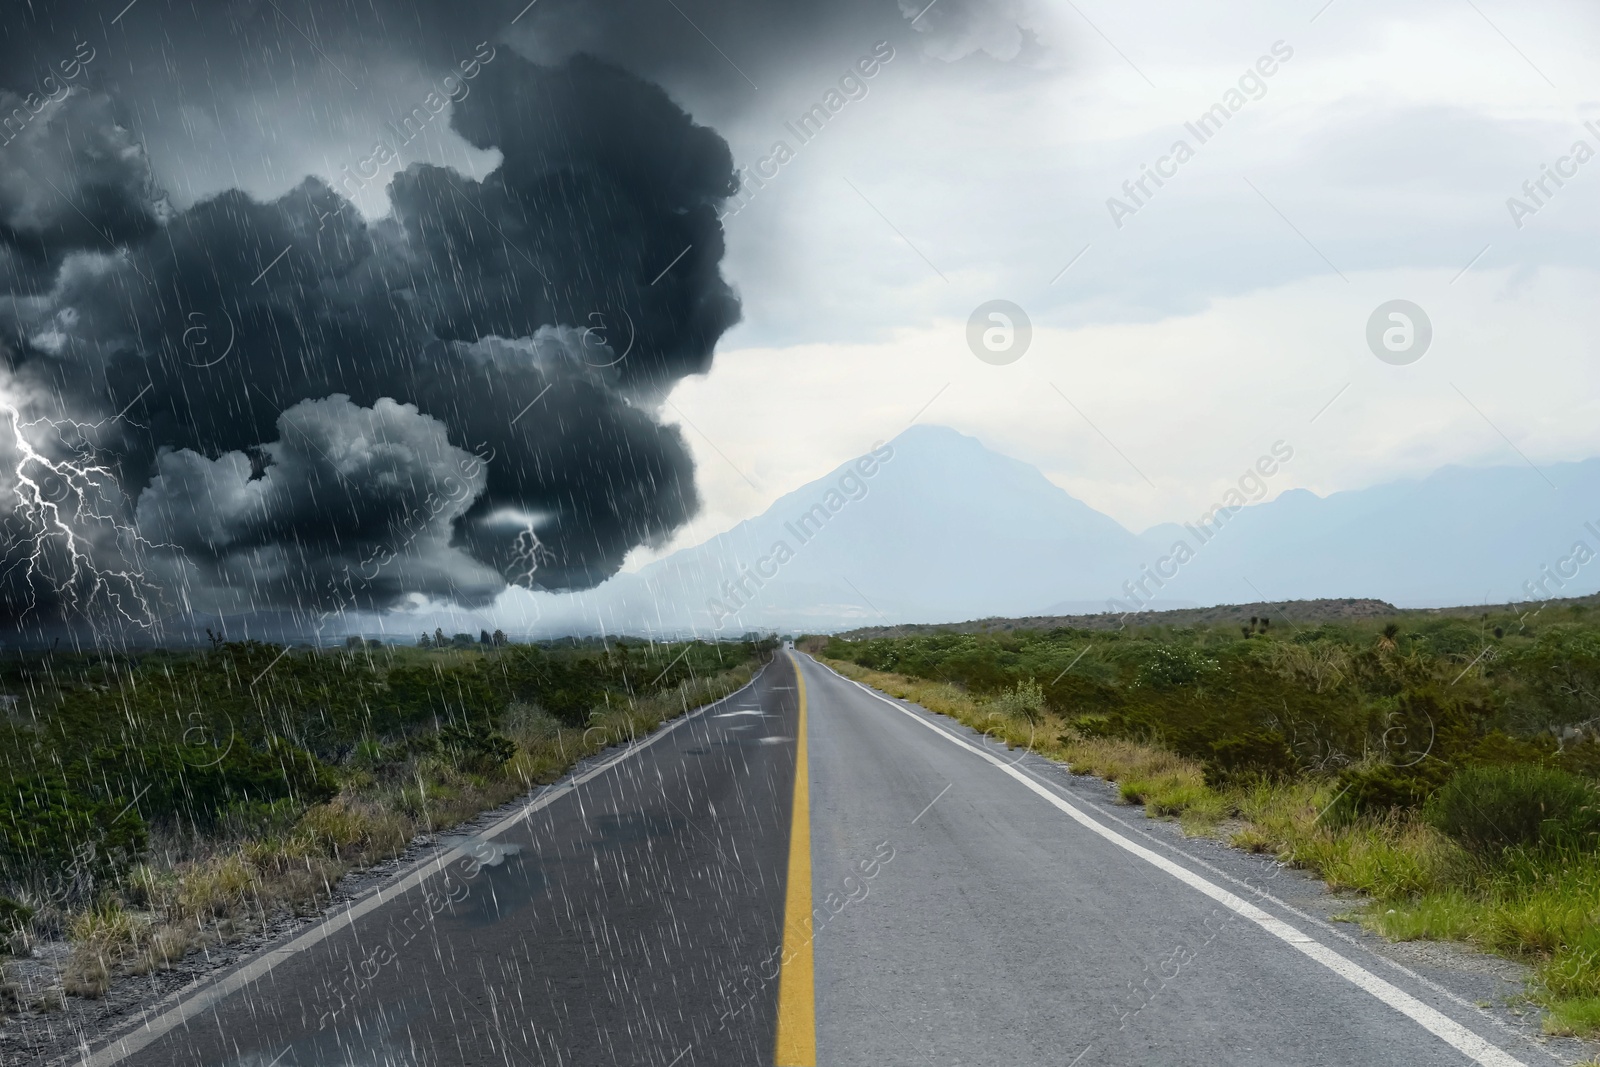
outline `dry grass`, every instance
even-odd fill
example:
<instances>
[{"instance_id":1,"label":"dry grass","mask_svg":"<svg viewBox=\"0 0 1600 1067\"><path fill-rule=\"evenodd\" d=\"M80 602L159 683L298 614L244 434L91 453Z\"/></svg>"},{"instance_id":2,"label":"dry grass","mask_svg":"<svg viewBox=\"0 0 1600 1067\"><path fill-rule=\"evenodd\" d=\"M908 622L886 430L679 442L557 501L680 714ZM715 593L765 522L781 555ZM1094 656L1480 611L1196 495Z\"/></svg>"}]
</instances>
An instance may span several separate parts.
<instances>
[{"instance_id":1,"label":"dry grass","mask_svg":"<svg viewBox=\"0 0 1600 1067\"><path fill-rule=\"evenodd\" d=\"M367 864L396 854L405 847L414 834L414 828L406 819L371 799L346 794L308 810L299 822L295 834L282 851L283 856L293 861L322 854L356 864Z\"/></svg>"},{"instance_id":2,"label":"dry grass","mask_svg":"<svg viewBox=\"0 0 1600 1067\"><path fill-rule=\"evenodd\" d=\"M166 924L153 928L146 939L141 952L129 962L127 969L134 974L147 974L153 971L170 969L189 952L205 942L197 924L184 923L180 924Z\"/></svg>"},{"instance_id":3,"label":"dry grass","mask_svg":"<svg viewBox=\"0 0 1600 1067\"><path fill-rule=\"evenodd\" d=\"M109 988L113 969L125 958L137 953L149 930L149 923L118 904L110 904L80 914L72 919L69 930L72 950L62 973L62 987L67 994L95 998L103 996Z\"/></svg>"}]
</instances>

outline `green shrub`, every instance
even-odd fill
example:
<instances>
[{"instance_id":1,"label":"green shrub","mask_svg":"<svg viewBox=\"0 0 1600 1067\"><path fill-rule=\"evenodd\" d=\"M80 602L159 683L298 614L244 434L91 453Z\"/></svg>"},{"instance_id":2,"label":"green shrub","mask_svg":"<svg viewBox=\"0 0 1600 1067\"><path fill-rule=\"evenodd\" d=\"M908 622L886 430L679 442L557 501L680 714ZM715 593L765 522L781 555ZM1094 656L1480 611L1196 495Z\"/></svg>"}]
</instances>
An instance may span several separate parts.
<instances>
[{"instance_id":1,"label":"green shrub","mask_svg":"<svg viewBox=\"0 0 1600 1067\"><path fill-rule=\"evenodd\" d=\"M1328 810L1327 817L1334 824L1357 815L1379 815L1398 810L1413 810L1421 807L1439 786L1442 766L1425 760L1415 766L1399 767L1386 763L1353 765L1342 769L1338 777L1342 793Z\"/></svg>"},{"instance_id":2,"label":"green shrub","mask_svg":"<svg viewBox=\"0 0 1600 1067\"><path fill-rule=\"evenodd\" d=\"M1085 739L1106 739L1115 736L1116 732L1114 725L1108 717L1103 715L1085 715L1073 719L1069 725L1076 734ZM1075 738L1062 737L1062 743L1068 743Z\"/></svg>"},{"instance_id":3,"label":"green shrub","mask_svg":"<svg viewBox=\"0 0 1600 1067\"><path fill-rule=\"evenodd\" d=\"M1012 687L1003 691L990 702L994 710L1011 717L1024 719L1031 723L1036 723L1045 710L1045 699L1042 687L1033 679L1025 679L1018 682Z\"/></svg>"},{"instance_id":4,"label":"green shrub","mask_svg":"<svg viewBox=\"0 0 1600 1067\"><path fill-rule=\"evenodd\" d=\"M1211 755L1205 762L1205 783L1213 787L1264 779L1275 780L1288 778L1298 770L1299 761L1285 738L1275 731L1250 731L1243 734L1223 737L1210 743Z\"/></svg>"},{"instance_id":5,"label":"green shrub","mask_svg":"<svg viewBox=\"0 0 1600 1067\"><path fill-rule=\"evenodd\" d=\"M223 809L217 817L217 828L225 838L255 838L279 835L287 832L298 820L306 807L299 798L285 797L274 801L241 800Z\"/></svg>"},{"instance_id":6,"label":"green shrub","mask_svg":"<svg viewBox=\"0 0 1600 1067\"><path fill-rule=\"evenodd\" d=\"M134 797L139 797L139 811L151 820L175 815L199 825L211 825L226 810L242 802L268 802L291 797L307 805L326 801L338 793L338 782L330 768L286 738L273 737L260 749L235 738L213 762L211 757L197 763L195 753L184 744L116 745L97 748L87 757L85 781L120 808Z\"/></svg>"},{"instance_id":7,"label":"green shrub","mask_svg":"<svg viewBox=\"0 0 1600 1067\"><path fill-rule=\"evenodd\" d=\"M1548 736L1537 740L1510 736L1498 730L1493 730L1484 735L1472 748L1467 760L1469 764L1488 765L1546 764L1554 754L1554 745L1545 743L1549 740Z\"/></svg>"},{"instance_id":8,"label":"green shrub","mask_svg":"<svg viewBox=\"0 0 1600 1067\"><path fill-rule=\"evenodd\" d=\"M1136 672L1134 683L1135 687L1146 686L1160 689L1197 682L1207 675L1218 670L1218 661L1209 658L1193 647L1175 645L1155 644L1149 650Z\"/></svg>"},{"instance_id":9,"label":"green shrub","mask_svg":"<svg viewBox=\"0 0 1600 1067\"><path fill-rule=\"evenodd\" d=\"M0 937L4 937L17 930L25 929L32 920L35 910L9 897L0 896Z\"/></svg>"},{"instance_id":10,"label":"green shrub","mask_svg":"<svg viewBox=\"0 0 1600 1067\"><path fill-rule=\"evenodd\" d=\"M512 701L501 718L501 727L508 736L523 742L534 742L547 741L557 737L562 723L536 703L523 701Z\"/></svg>"},{"instance_id":11,"label":"green shrub","mask_svg":"<svg viewBox=\"0 0 1600 1067\"><path fill-rule=\"evenodd\" d=\"M347 756L347 765L359 771L371 771L383 766L389 762L386 756L385 747L381 741L370 737L358 740Z\"/></svg>"},{"instance_id":12,"label":"green shrub","mask_svg":"<svg viewBox=\"0 0 1600 1067\"><path fill-rule=\"evenodd\" d=\"M121 798L101 800L81 794L59 775L47 774L11 781L0 796L0 884L37 885L70 874L84 889L111 877L144 851L148 841L147 823Z\"/></svg>"},{"instance_id":13,"label":"green shrub","mask_svg":"<svg viewBox=\"0 0 1600 1067\"><path fill-rule=\"evenodd\" d=\"M1476 855L1491 856L1512 848L1560 846L1592 850L1600 833L1600 799L1591 783L1568 772L1530 765L1469 767L1458 773L1437 792L1427 805L1426 816L1433 825Z\"/></svg>"},{"instance_id":14,"label":"green shrub","mask_svg":"<svg viewBox=\"0 0 1600 1067\"><path fill-rule=\"evenodd\" d=\"M442 749L438 733L432 730L425 730L403 736L381 747L380 764L395 764L439 755Z\"/></svg>"},{"instance_id":15,"label":"green shrub","mask_svg":"<svg viewBox=\"0 0 1600 1067\"><path fill-rule=\"evenodd\" d=\"M1600 739L1590 735L1575 742L1563 746L1555 758L1562 769L1592 778L1600 778Z\"/></svg>"},{"instance_id":16,"label":"green shrub","mask_svg":"<svg viewBox=\"0 0 1600 1067\"><path fill-rule=\"evenodd\" d=\"M482 773L499 769L515 755L517 747L510 739L481 725L467 724L449 724L439 731L439 744L458 768Z\"/></svg>"}]
</instances>

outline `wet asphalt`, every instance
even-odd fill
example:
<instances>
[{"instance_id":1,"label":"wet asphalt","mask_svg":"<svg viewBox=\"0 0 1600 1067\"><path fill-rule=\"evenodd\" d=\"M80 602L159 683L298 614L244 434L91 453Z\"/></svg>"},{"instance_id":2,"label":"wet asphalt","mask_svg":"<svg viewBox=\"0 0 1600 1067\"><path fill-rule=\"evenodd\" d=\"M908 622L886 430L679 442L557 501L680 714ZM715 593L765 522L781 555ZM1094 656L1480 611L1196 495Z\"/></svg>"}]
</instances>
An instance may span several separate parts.
<instances>
[{"instance_id":1,"label":"wet asphalt","mask_svg":"<svg viewBox=\"0 0 1600 1067\"><path fill-rule=\"evenodd\" d=\"M477 837L457 839L455 856L348 924L273 961L261 956L232 974L236 989L178 1023L157 1014L158 1037L140 1028L100 1052L93 1062L141 1067L414 1067L531 1064L721 1065L770 1061L777 984L763 978L781 935L797 704L792 669L781 660L765 669L752 685L660 733L638 752L606 753L610 766L574 788L560 784L537 810Z\"/></svg>"}]
</instances>

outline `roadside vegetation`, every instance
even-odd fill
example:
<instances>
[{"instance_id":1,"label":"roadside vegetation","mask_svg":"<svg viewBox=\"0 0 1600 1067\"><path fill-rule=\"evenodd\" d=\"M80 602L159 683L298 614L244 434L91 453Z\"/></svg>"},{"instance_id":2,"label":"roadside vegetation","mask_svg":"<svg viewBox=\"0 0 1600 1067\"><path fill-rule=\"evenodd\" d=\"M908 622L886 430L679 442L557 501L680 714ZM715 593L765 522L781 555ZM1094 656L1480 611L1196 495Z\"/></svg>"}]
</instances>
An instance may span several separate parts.
<instances>
[{"instance_id":1,"label":"roadside vegetation","mask_svg":"<svg viewBox=\"0 0 1600 1067\"><path fill-rule=\"evenodd\" d=\"M501 638L447 640L440 634L425 647L401 648L353 638L344 649L290 649L256 642L216 643L209 650L20 655L0 663L0 960L64 941L71 944L55 988L33 993L0 979L0 1010L59 1008L62 995L101 996L116 975L170 967L191 950L240 938L283 914L318 910L345 873L395 856L419 835L441 831L558 778L579 760L738 689L771 654L776 642L647 644L622 640L549 646L509 645Z\"/></svg>"},{"instance_id":2,"label":"roadside vegetation","mask_svg":"<svg viewBox=\"0 0 1600 1067\"><path fill-rule=\"evenodd\" d=\"M1587 1035L1600 1031L1600 623L1582 606L1468 619L1409 614L1386 619L1302 625L1259 617L1239 626L1146 627L1107 632L1065 629L850 640L809 638L802 645L844 673L970 725L1012 746L1025 747L1116 782L1125 801L1180 820L1188 832L1212 834L1315 872L1334 886L1370 896L1360 920L1394 939L1456 939L1532 963L1548 1030Z\"/></svg>"}]
</instances>

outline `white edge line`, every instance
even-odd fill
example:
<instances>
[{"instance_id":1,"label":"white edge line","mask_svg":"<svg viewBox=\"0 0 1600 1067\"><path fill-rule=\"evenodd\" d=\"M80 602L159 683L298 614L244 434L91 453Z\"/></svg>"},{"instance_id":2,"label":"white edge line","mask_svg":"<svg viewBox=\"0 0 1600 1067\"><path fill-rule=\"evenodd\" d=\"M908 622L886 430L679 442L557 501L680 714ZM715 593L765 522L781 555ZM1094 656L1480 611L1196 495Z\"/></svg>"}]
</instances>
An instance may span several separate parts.
<instances>
[{"instance_id":1,"label":"white edge line","mask_svg":"<svg viewBox=\"0 0 1600 1067\"><path fill-rule=\"evenodd\" d=\"M263 953L237 969L201 988L208 979L170 995L180 1001L133 1032L112 1040L96 1052L79 1060L81 1067L107 1067L140 1050L272 970L278 963L323 941L379 907L404 894L467 853L462 848L454 848L422 860L396 882L387 883L350 902L344 911L326 918L291 941ZM674 719L655 732L625 748L621 754L538 796L518 811L473 836L484 838L497 836L534 813L658 741L679 726L728 701L757 682L769 664L765 664L744 686L720 699ZM70 1063L73 1053L54 1062Z\"/></svg>"},{"instance_id":2,"label":"white edge line","mask_svg":"<svg viewBox=\"0 0 1600 1067\"><path fill-rule=\"evenodd\" d=\"M1038 782L981 749L930 723L908 708L851 679L827 669L959 747L973 753L1008 774L1088 830L1154 866L1251 921L1408 1018L1484 1067L1527 1067L1524 1063L1445 1015L1312 938L1294 926L1275 917L1225 889L1103 825Z\"/></svg>"}]
</instances>

